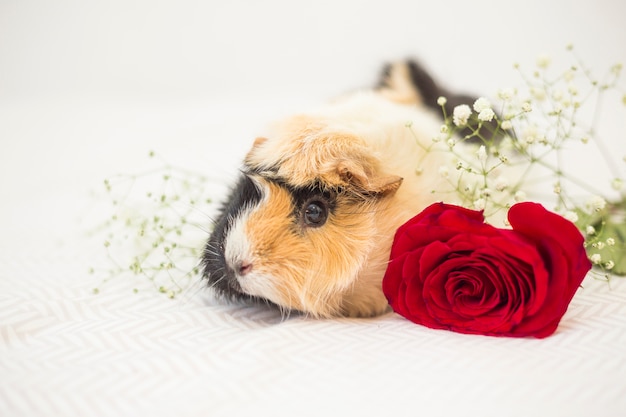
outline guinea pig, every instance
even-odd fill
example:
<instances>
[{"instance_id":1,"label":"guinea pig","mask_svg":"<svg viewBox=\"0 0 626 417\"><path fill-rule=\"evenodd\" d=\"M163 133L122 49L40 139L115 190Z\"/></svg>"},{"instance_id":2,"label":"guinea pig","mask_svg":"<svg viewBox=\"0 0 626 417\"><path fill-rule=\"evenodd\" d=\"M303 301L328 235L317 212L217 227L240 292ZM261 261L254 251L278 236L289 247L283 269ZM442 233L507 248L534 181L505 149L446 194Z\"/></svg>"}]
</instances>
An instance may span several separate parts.
<instances>
[{"instance_id":1,"label":"guinea pig","mask_svg":"<svg viewBox=\"0 0 626 417\"><path fill-rule=\"evenodd\" d=\"M268 131L254 141L241 166L239 178L222 206L202 255L203 276L216 294L225 299L261 300L276 305L284 311L296 311L322 318L342 316L363 317L379 315L389 310L381 283L385 272L394 235L398 227L432 203L442 199L433 191L441 188L445 179L437 172L447 154L424 156L424 149L440 131L443 115L436 99L442 95L447 97L446 112L451 115L455 104L472 104L473 98L449 93L438 86L418 64L410 60L386 66L377 87L348 94L333 101L316 110L294 115L269 126Z\"/></svg>"}]
</instances>

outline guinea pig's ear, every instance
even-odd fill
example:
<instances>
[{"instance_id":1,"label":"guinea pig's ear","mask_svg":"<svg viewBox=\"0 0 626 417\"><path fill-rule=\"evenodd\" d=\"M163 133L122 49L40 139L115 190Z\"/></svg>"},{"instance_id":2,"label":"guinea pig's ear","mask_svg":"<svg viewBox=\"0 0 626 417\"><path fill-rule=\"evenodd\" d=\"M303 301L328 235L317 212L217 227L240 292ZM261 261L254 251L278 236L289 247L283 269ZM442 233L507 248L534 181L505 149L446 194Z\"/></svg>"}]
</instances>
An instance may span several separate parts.
<instances>
[{"instance_id":1,"label":"guinea pig's ear","mask_svg":"<svg viewBox=\"0 0 626 417\"><path fill-rule=\"evenodd\" d=\"M368 169L361 164L350 160L343 160L338 163L337 168L337 172L340 178L346 183L352 186L358 191L365 194L372 194L380 196L393 195L397 190L403 181L402 177L394 175L388 175L377 173L372 169Z\"/></svg>"},{"instance_id":2,"label":"guinea pig's ear","mask_svg":"<svg viewBox=\"0 0 626 417\"><path fill-rule=\"evenodd\" d=\"M245 158L246 161L250 159L252 155L255 151L256 150L265 143L266 143L268 139L264 137L256 137L251 148L248 152Z\"/></svg>"}]
</instances>

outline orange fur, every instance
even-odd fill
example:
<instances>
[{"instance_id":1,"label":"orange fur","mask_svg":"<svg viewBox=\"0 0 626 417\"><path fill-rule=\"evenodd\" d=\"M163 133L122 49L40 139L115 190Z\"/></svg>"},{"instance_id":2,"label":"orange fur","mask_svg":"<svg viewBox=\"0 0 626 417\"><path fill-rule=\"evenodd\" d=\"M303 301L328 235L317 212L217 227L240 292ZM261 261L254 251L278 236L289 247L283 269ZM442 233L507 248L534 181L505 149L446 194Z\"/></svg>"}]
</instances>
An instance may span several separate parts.
<instances>
[{"instance_id":1,"label":"orange fur","mask_svg":"<svg viewBox=\"0 0 626 417\"><path fill-rule=\"evenodd\" d=\"M244 161L245 168L265 190L262 203L252 210L245 222L245 234L253 267L251 272L240 278L242 288L248 294L268 299L285 308L303 311L316 317L377 315L387 310L387 302L382 292L381 282L387 263L393 237L398 227L436 199L432 191L441 188L443 179L438 173L439 166L451 163L443 153L434 153L424 160L424 147L432 145L431 138L438 133L441 121L423 107L415 105L419 97L410 98L399 74L393 75L398 91L393 101L388 92L372 91L352 94L315 111L290 117L273 125L266 134L256 140ZM287 187L302 189L319 183L328 190L339 190L334 208L323 227L308 227L298 219L303 207L295 207Z\"/></svg>"}]
</instances>

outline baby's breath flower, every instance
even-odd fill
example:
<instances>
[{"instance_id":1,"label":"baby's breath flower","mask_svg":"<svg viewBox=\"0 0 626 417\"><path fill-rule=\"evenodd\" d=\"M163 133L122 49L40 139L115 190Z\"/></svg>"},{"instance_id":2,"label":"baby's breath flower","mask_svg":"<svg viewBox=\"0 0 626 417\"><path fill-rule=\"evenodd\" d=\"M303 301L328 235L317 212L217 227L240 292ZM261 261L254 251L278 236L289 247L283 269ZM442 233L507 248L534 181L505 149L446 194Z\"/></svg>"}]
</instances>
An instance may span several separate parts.
<instances>
[{"instance_id":1,"label":"baby's breath flower","mask_svg":"<svg viewBox=\"0 0 626 417\"><path fill-rule=\"evenodd\" d=\"M437 100L437 104L440 106L444 106L447 102L447 101L446 97L442 96L439 96Z\"/></svg>"},{"instance_id":2,"label":"baby's breath flower","mask_svg":"<svg viewBox=\"0 0 626 417\"><path fill-rule=\"evenodd\" d=\"M453 148L454 147L456 142L455 141L454 139L450 138L449 140L448 138L447 145L451 148Z\"/></svg>"},{"instance_id":3,"label":"baby's breath flower","mask_svg":"<svg viewBox=\"0 0 626 417\"><path fill-rule=\"evenodd\" d=\"M459 105L454 108L453 113L453 123L457 126L462 126L466 125L469 118L472 112L470 107L464 103L463 105Z\"/></svg>"},{"instance_id":4,"label":"baby's breath flower","mask_svg":"<svg viewBox=\"0 0 626 417\"><path fill-rule=\"evenodd\" d=\"M479 160L479 161L484 163L487 159L487 155L486 148L484 145L481 145L476 153L477 157Z\"/></svg>"},{"instance_id":5,"label":"baby's breath flower","mask_svg":"<svg viewBox=\"0 0 626 417\"><path fill-rule=\"evenodd\" d=\"M440 126L440 133L448 133L449 131L448 125L444 124Z\"/></svg>"},{"instance_id":6,"label":"baby's breath flower","mask_svg":"<svg viewBox=\"0 0 626 417\"><path fill-rule=\"evenodd\" d=\"M522 134L522 138L524 142L528 144L532 144L534 143L536 139L538 134L536 126L530 125L525 128Z\"/></svg>"},{"instance_id":7,"label":"baby's breath flower","mask_svg":"<svg viewBox=\"0 0 626 417\"><path fill-rule=\"evenodd\" d=\"M498 92L498 97L502 100L507 101L512 99L515 94L515 90L511 88L503 88L505 89L500 89Z\"/></svg>"},{"instance_id":8,"label":"baby's breath flower","mask_svg":"<svg viewBox=\"0 0 626 417\"><path fill-rule=\"evenodd\" d=\"M573 80L575 76L575 72L576 68L575 67L569 70L564 73L564 77L565 81L569 82Z\"/></svg>"},{"instance_id":9,"label":"baby's breath flower","mask_svg":"<svg viewBox=\"0 0 626 417\"><path fill-rule=\"evenodd\" d=\"M509 185L509 180L506 178L502 176L501 176L497 178L495 182L495 187L497 191L502 191L506 189Z\"/></svg>"},{"instance_id":10,"label":"baby's breath flower","mask_svg":"<svg viewBox=\"0 0 626 417\"><path fill-rule=\"evenodd\" d=\"M585 231L587 235L594 235L596 233L596 229L591 225L587 225L589 226L586 226Z\"/></svg>"},{"instance_id":11,"label":"baby's breath flower","mask_svg":"<svg viewBox=\"0 0 626 417\"><path fill-rule=\"evenodd\" d=\"M587 207L591 210L596 212L600 211L605 208L606 205L606 201L602 197L598 196L594 196L589 199L587 203Z\"/></svg>"},{"instance_id":12,"label":"baby's breath flower","mask_svg":"<svg viewBox=\"0 0 626 417\"><path fill-rule=\"evenodd\" d=\"M495 116L495 114L493 110L489 108L480 111L479 115L478 113L478 118L480 121L484 121L488 122L492 120Z\"/></svg>"},{"instance_id":13,"label":"baby's breath flower","mask_svg":"<svg viewBox=\"0 0 626 417\"><path fill-rule=\"evenodd\" d=\"M609 246L614 246L615 244L615 239L611 237L610 237L606 239L606 244Z\"/></svg>"},{"instance_id":14,"label":"baby's breath flower","mask_svg":"<svg viewBox=\"0 0 626 417\"><path fill-rule=\"evenodd\" d=\"M506 120L502 122L500 127L504 130L509 130L513 128L512 123L510 120Z\"/></svg>"},{"instance_id":15,"label":"baby's breath flower","mask_svg":"<svg viewBox=\"0 0 626 417\"><path fill-rule=\"evenodd\" d=\"M546 99L546 94L545 89L538 87L531 87L530 91L534 99L538 101L542 101Z\"/></svg>"},{"instance_id":16,"label":"baby's breath flower","mask_svg":"<svg viewBox=\"0 0 626 417\"><path fill-rule=\"evenodd\" d=\"M521 190L518 190L514 195L514 200L517 202L525 201L527 197L525 192Z\"/></svg>"},{"instance_id":17,"label":"baby's breath flower","mask_svg":"<svg viewBox=\"0 0 626 417\"><path fill-rule=\"evenodd\" d=\"M521 108L523 112L530 112L532 111L532 107L530 102L527 101L522 104Z\"/></svg>"},{"instance_id":18,"label":"baby's breath flower","mask_svg":"<svg viewBox=\"0 0 626 417\"><path fill-rule=\"evenodd\" d=\"M542 55L538 57L536 63L537 67L544 69L548 68L551 62L551 58L547 55Z\"/></svg>"},{"instance_id":19,"label":"baby's breath flower","mask_svg":"<svg viewBox=\"0 0 626 417\"><path fill-rule=\"evenodd\" d=\"M600 241L596 243L595 246L597 249L601 250L605 248L605 242Z\"/></svg>"},{"instance_id":20,"label":"baby's breath flower","mask_svg":"<svg viewBox=\"0 0 626 417\"><path fill-rule=\"evenodd\" d=\"M486 205L486 200L483 198L479 198L473 202L473 205L476 210L484 210Z\"/></svg>"},{"instance_id":21,"label":"baby's breath flower","mask_svg":"<svg viewBox=\"0 0 626 417\"><path fill-rule=\"evenodd\" d=\"M574 223L578 221L578 216L576 212L572 211L566 211L563 216L564 217L568 220Z\"/></svg>"},{"instance_id":22,"label":"baby's breath flower","mask_svg":"<svg viewBox=\"0 0 626 417\"><path fill-rule=\"evenodd\" d=\"M483 197L490 197L492 194L492 190L489 188L484 187L480 192L480 195Z\"/></svg>"},{"instance_id":23,"label":"baby's breath flower","mask_svg":"<svg viewBox=\"0 0 626 417\"><path fill-rule=\"evenodd\" d=\"M488 99L484 98L485 97L480 97L474 102L473 107L476 112L479 113L484 110L489 109L491 109L491 105Z\"/></svg>"},{"instance_id":24,"label":"baby's breath flower","mask_svg":"<svg viewBox=\"0 0 626 417\"><path fill-rule=\"evenodd\" d=\"M604 264L604 268L608 270L614 269L615 265L614 261L610 260Z\"/></svg>"},{"instance_id":25,"label":"baby's breath flower","mask_svg":"<svg viewBox=\"0 0 626 417\"><path fill-rule=\"evenodd\" d=\"M601 255L596 253L590 256L590 260L592 263L597 265L601 263L602 262L602 258Z\"/></svg>"}]
</instances>

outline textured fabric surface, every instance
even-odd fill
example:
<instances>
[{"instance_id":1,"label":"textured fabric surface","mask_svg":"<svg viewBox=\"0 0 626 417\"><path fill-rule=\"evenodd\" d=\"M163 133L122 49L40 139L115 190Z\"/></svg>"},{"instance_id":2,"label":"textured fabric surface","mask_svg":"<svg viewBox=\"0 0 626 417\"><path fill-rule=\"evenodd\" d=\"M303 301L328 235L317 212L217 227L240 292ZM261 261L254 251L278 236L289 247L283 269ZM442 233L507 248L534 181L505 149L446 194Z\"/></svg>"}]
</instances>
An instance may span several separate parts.
<instances>
[{"instance_id":1,"label":"textured fabric surface","mask_svg":"<svg viewBox=\"0 0 626 417\"><path fill-rule=\"evenodd\" d=\"M588 277L577 292L557 332L546 340L497 338L465 335L420 327L394 314L371 319L316 320L298 316L284 318L277 312L262 306L228 305L216 302L197 284L172 301L140 278L113 277L105 284L86 272L92 263L105 257L101 241L88 237L80 220L95 205L87 190L101 185L102 178L112 173L142 171L142 159L148 149L159 149L174 162L187 161L188 165L219 174L225 182L252 136L251 108L245 113L249 124L236 124L243 110L223 111L218 123L213 115L218 106L177 108L110 106L5 103L2 108L3 135L13 141L8 153L3 154L3 191L0 227L0 416L237 416L241 415L314 416L325 415L530 416L618 416L626 410L626 281L615 278L610 284ZM226 138L218 147L203 140L220 136Z\"/></svg>"}]
</instances>

